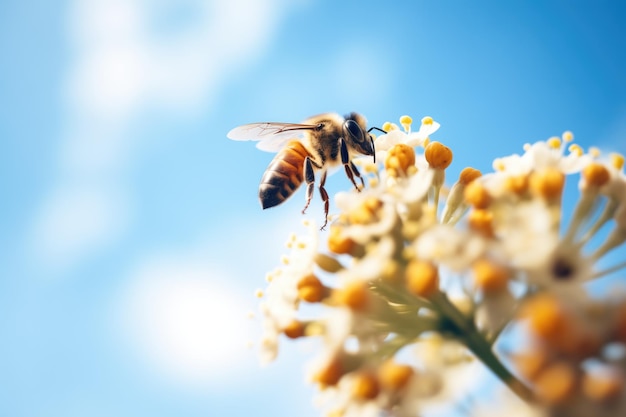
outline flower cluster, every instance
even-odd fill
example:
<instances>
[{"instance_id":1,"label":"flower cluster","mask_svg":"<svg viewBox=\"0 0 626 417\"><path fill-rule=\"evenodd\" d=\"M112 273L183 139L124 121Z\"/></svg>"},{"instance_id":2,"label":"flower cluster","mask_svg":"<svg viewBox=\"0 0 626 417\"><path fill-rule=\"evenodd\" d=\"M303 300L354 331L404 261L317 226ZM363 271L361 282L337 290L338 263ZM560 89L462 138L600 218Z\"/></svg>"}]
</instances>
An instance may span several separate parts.
<instances>
[{"instance_id":1,"label":"flower cluster","mask_svg":"<svg viewBox=\"0 0 626 417\"><path fill-rule=\"evenodd\" d=\"M626 240L626 177L623 172L624 158L616 153L605 158L596 150L585 151L573 143L571 132L523 147L525 153L496 159L491 174L465 167L452 187L445 187L445 175L454 155L447 146L430 138L440 126L430 117L423 118L418 132L411 132L412 118L403 115L399 126L388 122L375 142L378 165L362 161L369 183L365 190L339 193L334 200L339 211L325 236L309 221L307 235L292 238L283 265L270 274L262 305L264 317L263 359L275 359L281 338L317 338L322 341L320 353L311 366L310 380L319 385L324 403L332 416L378 416L383 411L395 416L415 416L436 402L469 390L473 380L463 386L464 372L474 372L477 364L490 370L510 390L533 406L533 415L560 416L594 415L601 416L626 415L626 295L599 302L588 297L585 283L626 269L622 246ZM511 328L521 329L519 348L497 355L494 347ZM564 188L574 175L578 178L578 199L572 211L564 201ZM607 256L621 251L621 257Z\"/></svg>"}]
</instances>

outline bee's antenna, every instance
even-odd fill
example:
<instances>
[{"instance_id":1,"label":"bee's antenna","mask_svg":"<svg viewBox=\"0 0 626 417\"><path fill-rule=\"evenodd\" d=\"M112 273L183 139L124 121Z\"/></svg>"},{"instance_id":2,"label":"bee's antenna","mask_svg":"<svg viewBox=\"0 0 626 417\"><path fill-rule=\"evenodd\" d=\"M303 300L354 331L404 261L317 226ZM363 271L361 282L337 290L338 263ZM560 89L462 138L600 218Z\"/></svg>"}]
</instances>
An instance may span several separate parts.
<instances>
[{"instance_id":1,"label":"bee's antenna","mask_svg":"<svg viewBox=\"0 0 626 417\"><path fill-rule=\"evenodd\" d=\"M387 132L380 128L376 127L372 127L367 131L368 133L371 132L373 130L377 130L383 133L387 133Z\"/></svg>"}]
</instances>

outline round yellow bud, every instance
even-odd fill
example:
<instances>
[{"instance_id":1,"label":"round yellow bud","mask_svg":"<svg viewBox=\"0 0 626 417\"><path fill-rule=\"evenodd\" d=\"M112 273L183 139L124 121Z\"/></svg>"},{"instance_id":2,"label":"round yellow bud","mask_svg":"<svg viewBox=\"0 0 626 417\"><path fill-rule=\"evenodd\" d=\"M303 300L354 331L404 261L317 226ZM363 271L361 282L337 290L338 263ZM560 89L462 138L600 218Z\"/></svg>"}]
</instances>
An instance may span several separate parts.
<instances>
[{"instance_id":1,"label":"round yellow bud","mask_svg":"<svg viewBox=\"0 0 626 417\"><path fill-rule=\"evenodd\" d=\"M608 169L604 165L597 163L590 163L584 168L581 173L587 184L591 186L600 187L607 183L610 179L610 175Z\"/></svg>"},{"instance_id":2,"label":"round yellow bud","mask_svg":"<svg viewBox=\"0 0 626 417\"><path fill-rule=\"evenodd\" d=\"M314 381L318 383L323 387L328 386L335 386L340 380L344 373L344 367L342 362L339 357L333 357L319 370L315 374L313 377Z\"/></svg>"},{"instance_id":3,"label":"round yellow bud","mask_svg":"<svg viewBox=\"0 0 626 417\"><path fill-rule=\"evenodd\" d=\"M509 271L503 266L486 259L478 259L472 266L475 286L485 293L496 293L502 291L507 287L509 275Z\"/></svg>"},{"instance_id":4,"label":"round yellow bud","mask_svg":"<svg viewBox=\"0 0 626 417\"><path fill-rule=\"evenodd\" d=\"M569 399L574 394L578 381L578 376L576 371L568 362L556 362L548 366L539 372L534 381L535 391L538 397L542 400L550 404L557 404L562 403Z\"/></svg>"},{"instance_id":5,"label":"round yellow bud","mask_svg":"<svg viewBox=\"0 0 626 417\"><path fill-rule=\"evenodd\" d=\"M313 274L309 274L298 281L297 285L298 295L300 299L308 302L313 303L319 302L326 298L328 292L326 288L318 278Z\"/></svg>"},{"instance_id":6,"label":"round yellow bud","mask_svg":"<svg viewBox=\"0 0 626 417\"><path fill-rule=\"evenodd\" d=\"M616 369L612 369L611 371L587 373L583 376L582 385L582 392L590 399L597 402L606 402L618 398L624 390L625 384L624 374Z\"/></svg>"},{"instance_id":7,"label":"round yellow bud","mask_svg":"<svg viewBox=\"0 0 626 417\"><path fill-rule=\"evenodd\" d=\"M461 172L459 176L459 183L466 185L472 182L476 179L482 176L482 173L478 170L474 168L470 167L465 167Z\"/></svg>"},{"instance_id":8,"label":"round yellow bud","mask_svg":"<svg viewBox=\"0 0 626 417\"><path fill-rule=\"evenodd\" d=\"M368 308L370 299L370 291L366 283L361 281L353 281L346 284L343 288L337 289L333 292L333 297L338 304L343 305L355 311L361 311Z\"/></svg>"},{"instance_id":9,"label":"round yellow bud","mask_svg":"<svg viewBox=\"0 0 626 417\"><path fill-rule=\"evenodd\" d=\"M293 320L283 329L283 333L289 338L294 339L305 336L306 325L304 323L297 320Z\"/></svg>"},{"instance_id":10,"label":"round yellow bud","mask_svg":"<svg viewBox=\"0 0 626 417\"><path fill-rule=\"evenodd\" d=\"M425 157L431 167L435 169L445 169L451 164L453 155L451 149L439 142L434 141L428 144L425 149Z\"/></svg>"},{"instance_id":11,"label":"round yellow bud","mask_svg":"<svg viewBox=\"0 0 626 417\"><path fill-rule=\"evenodd\" d=\"M467 203L478 209L484 209L488 207L491 203L491 196L487 190L484 185L477 181L473 181L467 185L464 191L464 197Z\"/></svg>"},{"instance_id":12,"label":"round yellow bud","mask_svg":"<svg viewBox=\"0 0 626 417\"><path fill-rule=\"evenodd\" d=\"M530 175L529 184L530 190L536 195L544 198L550 200L556 199L561 197L565 181L565 175L560 170L553 168L548 168L539 172L534 172Z\"/></svg>"},{"instance_id":13,"label":"round yellow bud","mask_svg":"<svg viewBox=\"0 0 626 417\"><path fill-rule=\"evenodd\" d=\"M469 213L468 218L468 225L474 230L482 234L487 237L493 237L494 234L493 229L493 213L486 209L474 209Z\"/></svg>"},{"instance_id":14,"label":"round yellow bud","mask_svg":"<svg viewBox=\"0 0 626 417\"><path fill-rule=\"evenodd\" d=\"M367 372L360 372L354 376L352 388L352 395L356 398L363 400L371 400L377 397L380 391L379 384L377 380L376 376L371 373Z\"/></svg>"},{"instance_id":15,"label":"round yellow bud","mask_svg":"<svg viewBox=\"0 0 626 417\"><path fill-rule=\"evenodd\" d=\"M379 367L378 374L378 379L381 386L384 389L394 392L398 391L405 387L414 373L413 368L407 365L399 364L391 360L388 360Z\"/></svg>"},{"instance_id":16,"label":"round yellow bud","mask_svg":"<svg viewBox=\"0 0 626 417\"><path fill-rule=\"evenodd\" d=\"M535 296L527 300L522 307L520 311L521 316L526 319L530 330L535 336L551 347L559 351L570 350L580 343L580 338L581 332L577 330L573 315L554 295L543 293Z\"/></svg>"},{"instance_id":17,"label":"round yellow bud","mask_svg":"<svg viewBox=\"0 0 626 417\"><path fill-rule=\"evenodd\" d=\"M437 292L439 288L439 279L438 268L430 262L422 261L414 259L409 262L406 268L405 275L407 288L411 293L420 297L428 298Z\"/></svg>"},{"instance_id":18,"label":"round yellow bud","mask_svg":"<svg viewBox=\"0 0 626 417\"><path fill-rule=\"evenodd\" d=\"M539 372L547 366L549 362L548 354L545 349L534 349L533 351L524 353L516 354L512 355L512 361L516 369L522 377L532 380L539 374Z\"/></svg>"},{"instance_id":19,"label":"round yellow bud","mask_svg":"<svg viewBox=\"0 0 626 417\"><path fill-rule=\"evenodd\" d=\"M332 225L329 232L328 245L329 250L337 254L350 254L355 248L357 244L351 239L345 236L342 232L342 228L338 226Z\"/></svg>"}]
</instances>

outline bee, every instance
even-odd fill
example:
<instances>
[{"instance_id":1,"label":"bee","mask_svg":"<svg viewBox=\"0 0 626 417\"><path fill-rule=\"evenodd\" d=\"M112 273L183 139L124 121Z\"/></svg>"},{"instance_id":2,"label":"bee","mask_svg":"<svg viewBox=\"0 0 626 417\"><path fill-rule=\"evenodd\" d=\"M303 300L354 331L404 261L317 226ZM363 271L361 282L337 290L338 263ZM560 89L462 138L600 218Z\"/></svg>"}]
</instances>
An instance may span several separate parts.
<instances>
[{"instance_id":1,"label":"bee","mask_svg":"<svg viewBox=\"0 0 626 417\"><path fill-rule=\"evenodd\" d=\"M259 190L259 199L263 209L276 206L287 200L304 182L306 186L305 203L302 213L304 214L313 197L316 173L320 174L319 190L324 206L324 229L328 222L329 198L325 185L328 169L343 165L347 176L358 191L357 178L364 187L364 180L352 159L358 155L372 156L375 163L375 152L373 136L368 133L374 128L367 130L365 117L354 112L344 117L334 113L325 113L308 118L301 123L288 123L266 122L246 124L232 129L226 136L233 140L257 140L257 148L265 151L278 152L268 166L260 181Z\"/></svg>"}]
</instances>

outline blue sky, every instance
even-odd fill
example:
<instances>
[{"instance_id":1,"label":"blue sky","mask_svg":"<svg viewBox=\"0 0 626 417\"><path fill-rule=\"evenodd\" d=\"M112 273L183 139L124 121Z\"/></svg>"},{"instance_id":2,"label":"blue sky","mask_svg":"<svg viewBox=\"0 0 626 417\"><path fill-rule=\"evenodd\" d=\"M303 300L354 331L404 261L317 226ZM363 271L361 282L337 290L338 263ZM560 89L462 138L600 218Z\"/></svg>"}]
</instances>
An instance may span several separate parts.
<instances>
[{"instance_id":1,"label":"blue sky","mask_svg":"<svg viewBox=\"0 0 626 417\"><path fill-rule=\"evenodd\" d=\"M620 1L435 1L335 2L327 0L144 0L6 1L0 5L0 133L3 149L0 166L0 335L0 416L199 416L228 415L315 416L310 389L304 383L302 345L286 345L279 362L261 370L254 349L244 348L258 333L259 323L246 318L256 308L255 289L264 286L264 274L278 263L290 231L300 231L303 190L282 206L263 212L257 200L257 184L272 155L256 150L253 144L229 141L224 135L234 126L253 121L298 121L316 113L360 111L377 127L406 113L418 120L428 114L443 125L435 136L455 151L451 176L469 164L487 172L494 158L520 151L522 145L573 130L577 144L626 153L626 7ZM350 188L348 180L339 174L329 179L329 192ZM322 208L316 200L307 213L321 219Z\"/></svg>"}]
</instances>

